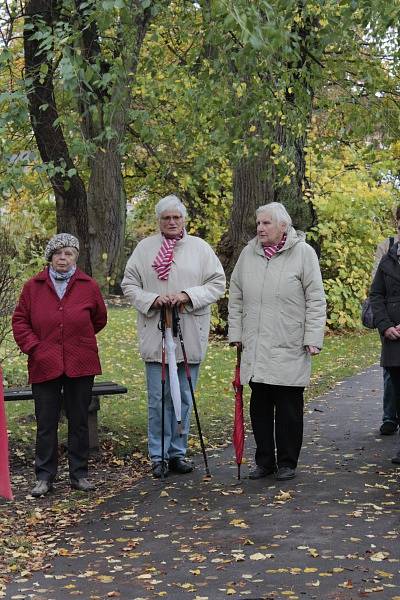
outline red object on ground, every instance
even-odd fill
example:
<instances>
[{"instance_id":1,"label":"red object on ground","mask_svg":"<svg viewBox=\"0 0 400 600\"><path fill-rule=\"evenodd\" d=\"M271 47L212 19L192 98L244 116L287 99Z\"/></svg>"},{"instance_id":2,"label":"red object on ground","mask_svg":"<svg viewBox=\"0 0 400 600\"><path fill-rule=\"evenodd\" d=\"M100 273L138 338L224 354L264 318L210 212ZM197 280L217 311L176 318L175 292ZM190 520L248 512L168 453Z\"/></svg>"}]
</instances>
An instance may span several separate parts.
<instances>
[{"instance_id":1,"label":"red object on ground","mask_svg":"<svg viewBox=\"0 0 400 600\"><path fill-rule=\"evenodd\" d=\"M2 373L0 368L0 496L12 500L13 498L10 481L8 453L8 439L6 421L4 403L4 398Z\"/></svg>"},{"instance_id":2,"label":"red object on ground","mask_svg":"<svg viewBox=\"0 0 400 600\"><path fill-rule=\"evenodd\" d=\"M234 426L232 440L235 451L236 458L236 462L238 466L238 479L240 479L240 469L243 455L245 434L244 429L243 402L243 385L241 385L240 376L241 349L237 347L237 360L235 368L235 375L232 383L235 393L235 409Z\"/></svg>"}]
</instances>

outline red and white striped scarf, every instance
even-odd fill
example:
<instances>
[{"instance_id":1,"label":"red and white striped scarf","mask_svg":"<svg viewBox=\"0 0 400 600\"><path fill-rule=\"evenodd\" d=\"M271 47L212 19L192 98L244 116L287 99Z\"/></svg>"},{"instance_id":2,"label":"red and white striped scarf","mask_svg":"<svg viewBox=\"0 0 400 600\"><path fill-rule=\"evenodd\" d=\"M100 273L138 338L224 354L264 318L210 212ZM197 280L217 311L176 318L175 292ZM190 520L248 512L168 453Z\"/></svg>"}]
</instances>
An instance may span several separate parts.
<instances>
[{"instance_id":1,"label":"red and white striped scarf","mask_svg":"<svg viewBox=\"0 0 400 600\"><path fill-rule=\"evenodd\" d=\"M287 237L287 236L285 232L281 240L278 244L269 246L263 246L263 248L265 256L268 260L272 258L284 245L286 241Z\"/></svg>"},{"instance_id":2,"label":"red and white striped scarf","mask_svg":"<svg viewBox=\"0 0 400 600\"><path fill-rule=\"evenodd\" d=\"M158 274L158 279L163 280L167 280L171 269L173 258L174 249L176 244L184 235L184 229L180 235L174 238L167 238L163 235L163 241L159 251L152 265L152 266Z\"/></svg>"}]
</instances>

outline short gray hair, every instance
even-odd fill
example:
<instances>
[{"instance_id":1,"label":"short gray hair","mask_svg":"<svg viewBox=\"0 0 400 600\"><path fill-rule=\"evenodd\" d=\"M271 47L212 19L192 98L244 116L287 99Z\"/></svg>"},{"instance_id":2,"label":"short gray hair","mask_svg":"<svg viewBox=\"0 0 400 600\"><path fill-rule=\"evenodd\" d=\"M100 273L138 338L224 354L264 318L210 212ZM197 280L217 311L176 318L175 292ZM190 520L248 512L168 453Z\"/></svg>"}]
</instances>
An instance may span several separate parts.
<instances>
[{"instance_id":1,"label":"short gray hair","mask_svg":"<svg viewBox=\"0 0 400 600\"><path fill-rule=\"evenodd\" d=\"M287 229L292 225L292 220L284 205L278 202L272 202L261 206L256 209L256 216L258 217L259 214L264 212L268 213L271 217L272 221L276 224L280 224L282 223L286 225Z\"/></svg>"},{"instance_id":2,"label":"short gray hair","mask_svg":"<svg viewBox=\"0 0 400 600\"><path fill-rule=\"evenodd\" d=\"M168 210L176 210L181 213L182 217L186 219L187 212L186 208L181 201L176 195L169 195L159 200L155 207L155 212L158 220L160 220L162 213Z\"/></svg>"}]
</instances>

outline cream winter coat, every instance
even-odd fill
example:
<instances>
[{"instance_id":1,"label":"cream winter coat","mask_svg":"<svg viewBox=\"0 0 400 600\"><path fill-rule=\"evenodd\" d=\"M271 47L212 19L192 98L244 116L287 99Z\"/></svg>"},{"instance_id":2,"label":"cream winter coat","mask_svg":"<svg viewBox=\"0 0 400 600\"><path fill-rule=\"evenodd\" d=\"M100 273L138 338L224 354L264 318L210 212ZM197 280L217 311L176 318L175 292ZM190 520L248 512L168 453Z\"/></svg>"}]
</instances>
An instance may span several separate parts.
<instances>
[{"instance_id":1,"label":"cream winter coat","mask_svg":"<svg viewBox=\"0 0 400 600\"><path fill-rule=\"evenodd\" d=\"M263 249L257 238L251 240L241 253L231 277L229 299L229 342L242 342L243 350L241 365L241 383L252 381L273 385L305 386L309 383L311 368L311 359L304 347L310 345L322 348L326 315L326 303L318 260L314 250L304 241L305 235L289 227L285 246L268 261L265 257Z\"/></svg>"},{"instance_id":2,"label":"cream winter coat","mask_svg":"<svg viewBox=\"0 0 400 600\"><path fill-rule=\"evenodd\" d=\"M199 363L204 359L207 347L210 326L211 304L216 301L223 295L225 288L225 276L221 263L212 249L203 239L185 234L184 237L178 241L174 249L174 257L168 279L164 281L159 279L152 265L164 239L160 233L140 241L127 263L121 286L124 294L138 311L137 321L140 353L145 362L161 362L161 333L158 327L161 311L150 308L156 298L160 295L166 295L183 291L190 297L191 303L184 306L184 311L181 315L181 325L187 357L189 363ZM178 363L183 360L179 342L176 353Z\"/></svg>"}]
</instances>

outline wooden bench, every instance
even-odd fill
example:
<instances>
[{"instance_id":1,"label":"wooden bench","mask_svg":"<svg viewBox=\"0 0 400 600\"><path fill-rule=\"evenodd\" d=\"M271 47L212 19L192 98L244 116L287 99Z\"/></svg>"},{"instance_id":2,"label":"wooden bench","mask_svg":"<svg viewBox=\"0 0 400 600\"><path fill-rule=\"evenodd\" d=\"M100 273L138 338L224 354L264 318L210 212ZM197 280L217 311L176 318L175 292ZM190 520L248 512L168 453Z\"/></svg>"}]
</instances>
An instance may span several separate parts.
<instances>
[{"instance_id":1,"label":"wooden bench","mask_svg":"<svg viewBox=\"0 0 400 600\"><path fill-rule=\"evenodd\" d=\"M100 381L93 384L92 393L92 399L89 408L89 445L91 450L96 450L99 448L98 427L98 412L100 409L100 398L103 396L107 396L127 393L127 388L112 381ZM31 387L28 386L24 387L4 388L4 397L5 401L14 401L31 400L33 399Z\"/></svg>"}]
</instances>

